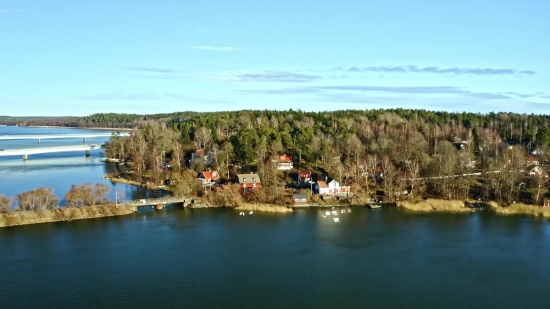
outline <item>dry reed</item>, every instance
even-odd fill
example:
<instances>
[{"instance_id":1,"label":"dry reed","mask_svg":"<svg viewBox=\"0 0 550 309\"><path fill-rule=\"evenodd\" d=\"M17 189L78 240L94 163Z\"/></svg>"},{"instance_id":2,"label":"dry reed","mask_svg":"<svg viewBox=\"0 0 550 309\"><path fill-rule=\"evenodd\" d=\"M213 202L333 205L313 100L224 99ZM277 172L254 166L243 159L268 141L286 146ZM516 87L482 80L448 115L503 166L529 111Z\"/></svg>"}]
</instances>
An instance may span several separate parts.
<instances>
[{"instance_id":1,"label":"dry reed","mask_svg":"<svg viewBox=\"0 0 550 309\"><path fill-rule=\"evenodd\" d=\"M234 208L237 210L242 211L253 211L277 213L286 213L293 212L293 209L285 206L270 204L245 203L244 203Z\"/></svg>"},{"instance_id":2,"label":"dry reed","mask_svg":"<svg viewBox=\"0 0 550 309\"><path fill-rule=\"evenodd\" d=\"M397 205L409 210L426 212L430 211L436 211L459 212L470 212L473 210L467 207L463 201L453 200L430 199L413 202L405 201L399 203Z\"/></svg>"},{"instance_id":3,"label":"dry reed","mask_svg":"<svg viewBox=\"0 0 550 309\"><path fill-rule=\"evenodd\" d=\"M550 218L550 207L545 207L520 203L512 204L508 206L501 206L495 202L488 202L489 209L498 214L505 215L517 215L522 214L534 216L539 216L547 218Z\"/></svg>"}]
</instances>

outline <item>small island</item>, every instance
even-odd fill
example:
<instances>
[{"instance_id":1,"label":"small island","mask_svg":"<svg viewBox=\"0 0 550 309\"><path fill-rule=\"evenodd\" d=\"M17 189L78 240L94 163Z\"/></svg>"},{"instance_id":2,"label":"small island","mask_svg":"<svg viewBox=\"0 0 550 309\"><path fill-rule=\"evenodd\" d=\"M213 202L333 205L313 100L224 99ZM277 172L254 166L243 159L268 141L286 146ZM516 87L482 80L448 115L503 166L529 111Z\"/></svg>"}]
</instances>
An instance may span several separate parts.
<instances>
[{"instance_id":1,"label":"small island","mask_svg":"<svg viewBox=\"0 0 550 309\"><path fill-rule=\"evenodd\" d=\"M540 115L452 113L417 110L379 110L319 112L285 111L250 111L199 113L181 113L150 115L98 114L79 118L37 119L18 122L12 119L18 125L62 125L76 127L118 127L129 130L124 134L114 133L103 147L107 163L115 165L114 172L103 177L104 181L119 182L142 187L175 197L186 197L185 207L230 207L240 210L275 212L290 212L299 207L365 206L372 203L390 205L416 211L437 211L470 212L477 209L488 209L500 214L529 214L548 217L548 166L550 150L550 130L548 117ZM48 199L47 207L39 203L32 206L20 194L16 197L1 197L3 226L13 225L12 219L18 212L55 210L50 217L73 221L77 215L65 215L61 218L56 213L89 206L95 209L81 218L132 213L136 208L122 208L109 212L97 210L98 205L110 207L119 201L108 201L101 186L86 184L73 187L65 197L67 204L59 208L58 198L47 199L47 188L41 188L39 200ZM73 196L90 194L85 192L96 192L93 199L74 201ZM15 124L5 119L5 124Z\"/></svg>"}]
</instances>

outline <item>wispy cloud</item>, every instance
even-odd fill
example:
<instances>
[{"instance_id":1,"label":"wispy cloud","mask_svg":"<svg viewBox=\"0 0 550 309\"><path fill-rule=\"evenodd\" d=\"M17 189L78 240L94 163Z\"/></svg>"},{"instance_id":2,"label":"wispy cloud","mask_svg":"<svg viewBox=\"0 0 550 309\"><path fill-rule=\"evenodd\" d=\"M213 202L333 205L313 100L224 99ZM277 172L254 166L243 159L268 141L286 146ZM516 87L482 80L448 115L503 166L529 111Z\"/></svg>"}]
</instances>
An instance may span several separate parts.
<instances>
[{"instance_id":1,"label":"wispy cloud","mask_svg":"<svg viewBox=\"0 0 550 309\"><path fill-rule=\"evenodd\" d=\"M355 66L350 67L345 71L352 72L373 72L396 73L421 73L444 74L469 75L533 75L537 72L530 70L500 69L490 68L459 68L455 67L451 68L441 68L433 66L431 67L419 67L412 65L406 66L372 66L360 68ZM345 70L342 68L335 68L331 71L340 71Z\"/></svg>"},{"instance_id":2,"label":"wispy cloud","mask_svg":"<svg viewBox=\"0 0 550 309\"><path fill-rule=\"evenodd\" d=\"M215 51L223 51L230 52L236 51L240 51L244 50L242 48L223 46L190 46L190 48L198 50Z\"/></svg>"},{"instance_id":3,"label":"wispy cloud","mask_svg":"<svg viewBox=\"0 0 550 309\"><path fill-rule=\"evenodd\" d=\"M305 94L318 93L324 96L335 96L352 93L381 93L397 95L448 95L463 96L487 100L508 99L544 98L545 97L533 94L523 94L512 92L479 92L464 88L451 86L375 86L353 85L339 85L335 86L308 86L287 88L275 89L242 89L236 90L237 92L253 94Z\"/></svg>"},{"instance_id":4,"label":"wispy cloud","mask_svg":"<svg viewBox=\"0 0 550 309\"><path fill-rule=\"evenodd\" d=\"M235 90L235 91L243 93L258 94L302 94L319 93L323 91L319 89L300 87L295 87L297 88L293 88L271 89L241 89Z\"/></svg>"},{"instance_id":5,"label":"wispy cloud","mask_svg":"<svg viewBox=\"0 0 550 309\"><path fill-rule=\"evenodd\" d=\"M323 79L321 76L317 75L297 73L285 71L280 71L270 70L256 73L248 72L225 72L222 76L216 77L214 79L223 81L244 82L293 82L295 83L310 82Z\"/></svg>"},{"instance_id":6,"label":"wispy cloud","mask_svg":"<svg viewBox=\"0 0 550 309\"><path fill-rule=\"evenodd\" d=\"M510 99L513 97L506 95L497 93L475 92L463 88L450 86L367 86L345 85L343 86L316 86L312 88L319 89L341 91L377 92L381 92L397 94L430 94L434 95L441 94L445 94L464 95L472 97L487 99Z\"/></svg>"},{"instance_id":7,"label":"wispy cloud","mask_svg":"<svg viewBox=\"0 0 550 309\"><path fill-rule=\"evenodd\" d=\"M149 67L127 67L124 69L135 71L145 72L158 73L174 73L179 72L176 70L163 68Z\"/></svg>"}]
</instances>

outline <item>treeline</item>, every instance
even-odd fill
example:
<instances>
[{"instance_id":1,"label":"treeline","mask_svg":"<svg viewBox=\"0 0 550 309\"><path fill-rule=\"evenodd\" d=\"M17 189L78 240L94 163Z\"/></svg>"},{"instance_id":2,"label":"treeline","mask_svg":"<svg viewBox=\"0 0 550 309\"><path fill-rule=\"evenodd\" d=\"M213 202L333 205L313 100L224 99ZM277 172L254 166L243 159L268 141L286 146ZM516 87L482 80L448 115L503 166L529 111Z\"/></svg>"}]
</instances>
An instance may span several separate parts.
<instances>
[{"instance_id":1,"label":"treeline","mask_svg":"<svg viewBox=\"0 0 550 309\"><path fill-rule=\"evenodd\" d=\"M7 213L15 211L37 211L56 210L60 207L61 199L55 194L53 189L44 187L17 194L15 197L8 197L4 195L0 195L0 213ZM103 184L99 183L95 185L90 184L72 185L68 192L64 195L65 207L69 208L102 205L113 203L108 197L111 188Z\"/></svg>"},{"instance_id":2,"label":"treeline","mask_svg":"<svg viewBox=\"0 0 550 309\"><path fill-rule=\"evenodd\" d=\"M289 175L276 169L276 154L292 154L295 166L326 174L344 184L351 184L355 193L371 196L379 191L388 200L399 199L405 193L410 197L432 196L450 199L463 199L476 198L510 203L527 195L536 203L540 203L547 190L544 177L525 178L526 163L525 157L531 149L538 148L540 162L547 162L550 151L549 116L539 115L522 115L509 113L487 114L435 112L420 110L386 110L314 112L292 111L246 111L203 113L178 113L157 121L150 121L124 138L115 135L106 149L106 156L133 160L132 177L139 179L145 175L157 183L169 178L185 179L178 184L183 195L197 189L192 181L196 175L207 168L215 169L228 181L237 173L257 171L265 188L279 187L290 180ZM454 177L472 172L477 168L488 173L475 177ZM376 170L383 170L383 177L375 178ZM171 162L171 169L165 169L165 162ZM504 142L515 145L511 151Z\"/></svg>"},{"instance_id":3,"label":"treeline","mask_svg":"<svg viewBox=\"0 0 550 309\"><path fill-rule=\"evenodd\" d=\"M99 113L84 117L45 117L40 118L28 117L21 118L0 116L0 124L37 125L43 125L75 127L98 127L131 128L144 125L151 122L160 122L182 129L186 128L180 124L188 124L188 133L192 136L194 130L203 127L209 128L221 137L230 136L244 128L252 122L267 120L280 129L287 123L291 129L297 128L294 124L307 119L302 125L308 125L308 121L312 119L314 132L332 135L344 135L348 133L360 133L361 128L352 126L357 122L382 124L393 126L398 125L391 115L395 115L406 124L414 125L422 134L449 138L460 137L456 129L460 128L471 129L478 128L490 129L505 141L513 140L523 143L550 143L550 115L544 115L508 113L455 113L436 111L401 109L380 109L376 110L349 110L326 112L304 112L299 110L279 111L257 111L249 110L229 112L210 112L206 113L190 112L179 112L147 115L110 113Z\"/></svg>"}]
</instances>

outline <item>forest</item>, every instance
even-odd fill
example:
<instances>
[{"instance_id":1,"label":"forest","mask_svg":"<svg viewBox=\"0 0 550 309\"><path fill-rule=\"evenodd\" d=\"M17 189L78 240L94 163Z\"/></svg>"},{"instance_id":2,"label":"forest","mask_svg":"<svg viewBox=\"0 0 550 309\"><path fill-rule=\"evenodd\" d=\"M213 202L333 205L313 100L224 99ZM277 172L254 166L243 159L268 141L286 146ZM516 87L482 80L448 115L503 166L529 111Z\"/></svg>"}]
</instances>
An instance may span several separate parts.
<instances>
[{"instance_id":1,"label":"forest","mask_svg":"<svg viewBox=\"0 0 550 309\"><path fill-rule=\"evenodd\" d=\"M107 156L133 162L129 176L137 180L146 178L158 183L166 179L180 179L177 191L184 195L198 188L191 180L207 168L215 169L223 176L221 182L228 182L238 173L256 172L261 176L263 189L272 192L293 181L290 173L275 170L273 161L277 154L292 155L295 167L326 175L352 187L354 193L372 197L377 194L387 201L428 197L464 200L492 200L507 204L520 200L541 205L547 192L546 165L550 151L550 117L545 115L530 115L507 113L482 114L437 112L422 110L387 109L383 110L356 110L321 112L250 110L206 113L186 112L145 116L113 114L95 114L66 124L91 122L100 126L135 127L128 137L113 135L106 150ZM532 170L533 160L527 160L530 151L534 153L540 169ZM383 169L383 177L373 178L376 169ZM192 152L197 159L189 163ZM167 162L171 164L170 170L163 168Z\"/></svg>"}]
</instances>

